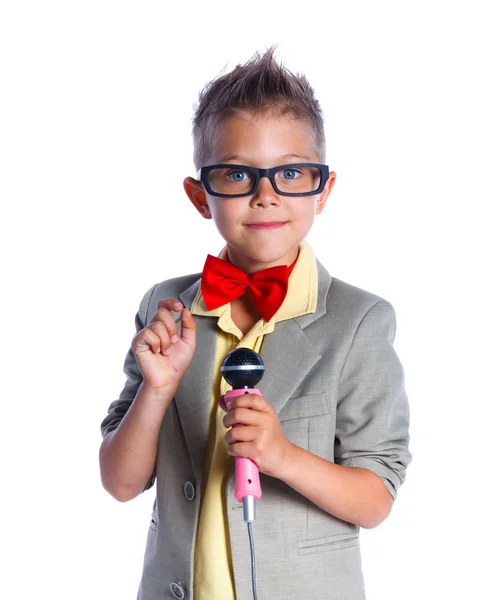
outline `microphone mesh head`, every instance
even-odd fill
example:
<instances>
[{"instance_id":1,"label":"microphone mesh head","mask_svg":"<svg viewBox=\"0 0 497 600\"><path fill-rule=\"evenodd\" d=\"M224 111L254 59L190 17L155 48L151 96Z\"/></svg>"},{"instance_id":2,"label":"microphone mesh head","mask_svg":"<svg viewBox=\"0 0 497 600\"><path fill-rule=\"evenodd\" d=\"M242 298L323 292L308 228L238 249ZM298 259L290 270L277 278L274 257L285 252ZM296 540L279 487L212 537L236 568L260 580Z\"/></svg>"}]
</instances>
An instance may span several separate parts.
<instances>
[{"instance_id":1,"label":"microphone mesh head","mask_svg":"<svg viewBox=\"0 0 497 600\"><path fill-rule=\"evenodd\" d=\"M226 355L221 368L222 375L226 380L234 389L253 388L259 383L262 378L264 371L264 365L260 356L253 350L246 348L237 348Z\"/></svg>"}]
</instances>

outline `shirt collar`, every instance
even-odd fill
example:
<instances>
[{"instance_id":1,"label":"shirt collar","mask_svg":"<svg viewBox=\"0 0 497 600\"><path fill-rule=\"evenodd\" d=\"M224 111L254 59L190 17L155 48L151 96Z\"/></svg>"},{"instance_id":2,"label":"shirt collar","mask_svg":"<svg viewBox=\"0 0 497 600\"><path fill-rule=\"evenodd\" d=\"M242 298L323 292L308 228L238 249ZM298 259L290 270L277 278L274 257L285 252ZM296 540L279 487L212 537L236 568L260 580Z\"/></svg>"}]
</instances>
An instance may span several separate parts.
<instances>
[{"instance_id":1,"label":"shirt collar","mask_svg":"<svg viewBox=\"0 0 497 600\"><path fill-rule=\"evenodd\" d=\"M298 259L292 272L289 277L287 294L283 303L271 320L267 322L262 318L254 327L260 328L262 334L273 331L275 323L307 314L315 312L317 304L318 276L316 259L310 244L305 240L300 244ZM234 325L231 318L230 303L226 304L210 311L206 308L202 294L200 285L191 308L192 314L201 316L218 317L218 323L225 330L230 327L230 323L237 329ZM219 258L224 258L226 251L226 247L219 253Z\"/></svg>"}]
</instances>

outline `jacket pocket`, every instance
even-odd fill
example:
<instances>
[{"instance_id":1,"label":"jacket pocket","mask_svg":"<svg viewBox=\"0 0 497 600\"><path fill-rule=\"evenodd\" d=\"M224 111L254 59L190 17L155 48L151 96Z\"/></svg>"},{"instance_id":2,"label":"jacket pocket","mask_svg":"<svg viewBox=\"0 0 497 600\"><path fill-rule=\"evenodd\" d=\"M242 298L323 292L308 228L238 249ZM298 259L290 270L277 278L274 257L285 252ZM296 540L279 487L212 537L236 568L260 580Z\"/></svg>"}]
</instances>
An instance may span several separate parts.
<instances>
[{"instance_id":1,"label":"jacket pocket","mask_svg":"<svg viewBox=\"0 0 497 600\"><path fill-rule=\"evenodd\" d=\"M281 423L282 422L311 417L315 417L328 414L331 412L331 405L326 393L321 393L291 398L290 398L281 410L278 416Z\"/></svg>"},{"instance_id":2,"label":"jacket pocket","mask_svg":"<svg viewBox=\"0 0 497 600\"><path fill-rule=\"evenodd\" d=\"M345 533L317 539L298 542L298 551L299 555L305 555L314 554L322 552L340 550L353 547L359 545L359 533L358 531L354 533Z\"/></svg>"}]
</instances>

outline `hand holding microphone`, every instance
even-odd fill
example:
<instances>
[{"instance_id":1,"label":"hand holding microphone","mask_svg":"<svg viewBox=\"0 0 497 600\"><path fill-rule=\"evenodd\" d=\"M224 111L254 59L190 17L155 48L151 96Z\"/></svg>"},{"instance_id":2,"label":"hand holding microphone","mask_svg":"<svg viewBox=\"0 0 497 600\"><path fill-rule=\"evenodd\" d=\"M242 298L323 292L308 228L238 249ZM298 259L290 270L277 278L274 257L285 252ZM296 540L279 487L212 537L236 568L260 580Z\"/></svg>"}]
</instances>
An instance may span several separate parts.
<instances>
[{"instance_id":1,"label":"hand holding microphone","mask_svg":"<svg viewBox=\"0 0 497 600\"><path fill-rule=\"evenodd\" d=\"M245 348L240 348L231 352L225 357L221 369L223 376L233 389L227 392L224 397L225 408L229 411L233 410L233 401L240 396L252 394L261 396L260 391L252 386L257 384L262 378L264 371L264 366L262 360L256 352ZM261 496L261 490L258 466L249 457L235 456L235 497L239 502L243 502L244 512L244 518L246 522L252 522L255 518L255 500L259 500ZM235 422L230 425L234 428L244 424Z\"/></svg>"},{"instance_id":2,"label":"hand holding microphone","mask_svg":"<svg viewBox=\"0 0 497 600\"><path fill-rule=\"evenodd\" d=\"M254 388L262 378L264 371L263 362L257 353L247 348L238 348L227 355L221 368L223 376L233 389L224 396L224 409L228 411L223 420L225 427L232 427L225 435L228 453L235 457L235 497L245 504L261 497L259 478L259 470L265 474L278 478L284 471L286 454L290 443L284 435L275 410L262 396L259 390ZM244 497L254 499L245 501Z\"/></svg>"}]
</instances>

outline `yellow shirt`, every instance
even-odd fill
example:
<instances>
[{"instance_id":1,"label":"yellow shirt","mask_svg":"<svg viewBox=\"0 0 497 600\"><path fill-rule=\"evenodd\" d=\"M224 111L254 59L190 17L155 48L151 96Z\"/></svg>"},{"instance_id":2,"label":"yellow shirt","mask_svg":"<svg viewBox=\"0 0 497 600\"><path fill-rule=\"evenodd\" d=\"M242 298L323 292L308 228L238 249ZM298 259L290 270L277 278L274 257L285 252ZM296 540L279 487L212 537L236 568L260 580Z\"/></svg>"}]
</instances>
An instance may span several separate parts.
<instances>
[{"instance_id":1,"label":"yellow shirt","mask_svg":"<svg viewBox=\"0 0 497 600\"><path fill-rule=\"evenodd\" d=\"M238 347L247 347L259 353L264 335L272 332L277 322L314 312L316 311L318 282L317 265L313 251L307 242L303 242L300 247L299 257L289 278L287 295L281 307L268 323L262 317L245 336L232 320L230 303L209 312L204 303L200 287L191 309L194 315L217 317L218 333L216 343L208 441L201 495L201 502L194 557L194 600L236 599L224 493L227 480L232 469L233 458L227 453L224 437L227 430L222 421L225 413L217 404L218 398L231 388L221 376L220 368L227 353ZM224 258L225 249L219 257Z\"/></svg>"}]
</instances>

